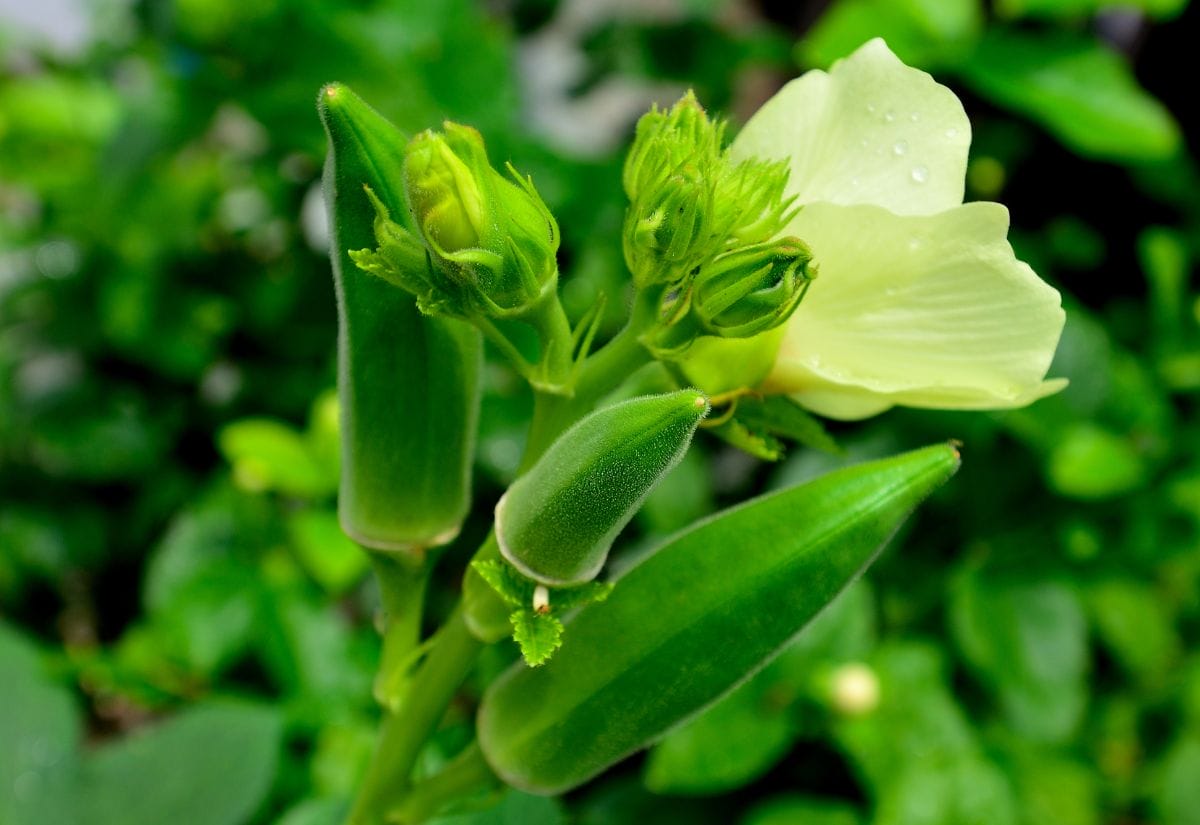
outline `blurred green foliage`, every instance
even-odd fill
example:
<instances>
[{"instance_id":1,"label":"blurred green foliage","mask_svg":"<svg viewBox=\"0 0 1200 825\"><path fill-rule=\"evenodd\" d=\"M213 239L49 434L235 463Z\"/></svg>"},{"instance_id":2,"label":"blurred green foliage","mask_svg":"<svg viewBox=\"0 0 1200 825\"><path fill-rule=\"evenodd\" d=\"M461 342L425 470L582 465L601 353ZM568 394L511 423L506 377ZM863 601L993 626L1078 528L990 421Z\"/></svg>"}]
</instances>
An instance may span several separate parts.
<instances>
[{"instance_id":1,"label":"blurred green foliage","mask_svg":"<svg viewBox=\"0 0 1200 825\"><path fill-rule=\"evenodd\" d=\"M720 703L563 804L509 792L491 809L439 819L442 823L630 823L1091 825L1200 822L1200 435L1193 416L1200 383L1200 296L1191 280L1200 244L1200 188L1197 184L1194 95L1177 85L1198 14L1183 0L1113 4L1096 0L839 0L826 4L690 0L639 10L620 3L214 0L76 4L89 36L65 51L0 14L0 822L334 823L372 746L376 600L362 557L336 526L335 316L319 190L324 141L311 102L322 82L343 80L409 132L453 118L479 127L494 153L532 174L563 228L564 303L575 318L605 292L615 321L622 301L620 154L639 112L692 86L705 103L743 118L778 84L804 67L823 67L874 35L960 92L975 128L967 197L1003 200L1012 210L1017 252L1067 295L1068 325L1053 373L1071 378L1069 389L1028 409L1001 414L893 412L866 424L834 428L845 456L806 450L768 466L705 438L647 503L625 548L665 535L720 504L844 464L955 435L964 441L965 467L858 588L846 594L784 655ZM515 472L529 402L515 377L496 362L487 369L476 514L438 569L430 610L444 610L499 491ZM429 771L462 743L470 708L460 706L423 762ZM878 693L866 704L846 701L848 664L864 663ZM515 653L491 652L489 673Z\"/></svg>"}]
</instances>

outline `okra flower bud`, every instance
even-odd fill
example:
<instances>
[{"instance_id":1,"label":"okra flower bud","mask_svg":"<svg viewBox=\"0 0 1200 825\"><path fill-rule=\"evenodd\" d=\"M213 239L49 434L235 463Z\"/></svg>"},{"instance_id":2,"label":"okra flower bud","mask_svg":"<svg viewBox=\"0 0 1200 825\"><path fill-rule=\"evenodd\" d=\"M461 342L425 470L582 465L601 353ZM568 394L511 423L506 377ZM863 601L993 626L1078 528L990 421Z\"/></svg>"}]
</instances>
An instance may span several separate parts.
<instances>
[{"instance_id":1,"label":"okra flower bud","mask_svg":"<svg viewBox=\"0 0 1200 825\"><path fill-rule=\"evenodd\" d=\"M692 308L701 327L709 334L737 338L748 337L773 328L787 319L803 297L816 272L811 252L801 240L791 237L732 250L719 256L702 268L696 278Z\"/></svg>"},{"instance_id":2,"label":"okra flower bud","mask_svg":"<svg viewBox=\"0 0 1200 825\"><path fill-rule=\"evenodd\" d=\"M706 398L692 389L661 395L638 398L598 410L564 433L531 469L511 486L496 507L496 535L502 555L522 573L544 584L559 586L583 583L597 576L606 559L610 546L662 477L680 461L699 422L710 409Z\"/></svg>"},{"instance_id":3,"label":"okra flower bud","mask_svg":"<svg viewBox=\"0 0 1200 825\"><path fill-rule=\"evenodd\" d=\"M686 290L694 274L715 257L735 247L761 243L777 235L791 213L791 199L784 197L788 173L786 164L750 159L735 163L721 146L725 123L709 119L691 91L668 111L651 110L638 122L637 133L623 171L623 185L631 201L625 222L624 245L627 263L639 288L661 285L671 291Z\"/></svg>"},{"instance_id":4,"label":"okra flower bud","mask_svg":"<svg viewBox=\"0 0 1200 825\"><path fill-rule=\"evenodd\" d=\"M626 262L634 277L635 284L642 287L655 283L672 283L684 277L702 261L716 252L711 224L714 206L712 181L694 166L684 167L650 188L630 206L626 219L624 243Z\"/></svg>"},{"instance_id":5,"label":"okra flower bud","mask_svg":"<svg viewBox=\"0 0 1200 825\"><path fill-rule=\"evenodd\" d=\"M497 172L489 163L482 136L472 128L447 121L444 133L425 131L412 139L405 150L404 175L407 202L430 258L434 291L444 294L447 306L458 308L458 314L518 315L555 289L557 278L556 254L559 243L558 225L530 181L522 178L510 167L511 180Z\"/></svg>"},{"instance_id":6,"label":"okra flower bud","mask_svg":"<svg viewBox=\"0 0 1200 825\"><path fill-rule=\"evenodd\" d=\"M667 291L661 302L657 325L643 335L643 341L657 357L669 360L679 359L689 352L695 339L701 336L716 336L722 338L748 338L773 329L786 321L803 298L817 270L808 247L799 239L789 237L733 249L718 256L700 268L690 288Z\"/></svg>"},{"instance_id":7,"label":"okra flower bud","mask_svg":"<svg viewBox=\"0 0 1200 825\"><path fill-rule=\"evenodd\" d=\"M646 191L655 187L685 164L706 165L717 162L720 156L724 124L719 121L710 121L693 93L690 91L669 110L664 111L654 108L638 121L634 143L627 156L623 171L623 185L629 199L634 202Z\"/></svg>"}]
</instances>

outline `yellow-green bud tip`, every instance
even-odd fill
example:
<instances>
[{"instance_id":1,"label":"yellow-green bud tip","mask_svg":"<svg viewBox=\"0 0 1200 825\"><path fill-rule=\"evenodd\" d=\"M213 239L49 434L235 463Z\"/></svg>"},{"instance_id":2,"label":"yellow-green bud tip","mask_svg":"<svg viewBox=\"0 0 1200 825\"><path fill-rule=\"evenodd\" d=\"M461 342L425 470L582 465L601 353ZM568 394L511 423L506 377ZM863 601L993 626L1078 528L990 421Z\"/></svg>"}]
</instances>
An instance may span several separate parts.
<instances>
[{"instance_id":1,"label":"yellow-green bud tip","mask_svg":"<svg viewBox=\"0 0 1200 825\"><path fill-rule=\"evenodd\" d=\"M483 197L471 170L457 154L443 135L428 130L413 137L405 153L405 175L411 208L430 239L446 252L478 247L483 229ZM455 137L468 137L468 129L453 133Z\"/></svg>"}]
</instances>

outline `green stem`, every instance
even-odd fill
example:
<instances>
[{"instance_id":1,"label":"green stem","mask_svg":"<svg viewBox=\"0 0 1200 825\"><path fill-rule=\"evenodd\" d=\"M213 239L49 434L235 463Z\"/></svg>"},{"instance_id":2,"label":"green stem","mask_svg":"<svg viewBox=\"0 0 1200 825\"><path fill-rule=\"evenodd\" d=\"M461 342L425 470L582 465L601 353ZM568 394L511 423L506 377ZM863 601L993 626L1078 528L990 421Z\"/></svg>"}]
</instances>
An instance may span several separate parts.
<instances>
[{"instance_id":1,"label":"green stem","mask_svg":"<svg viewBox=\"0 0 1200 825\"><path fill-rule=\"evenodd\" d=\"M473 742L441 771L432 777L415 784L397 807L388 812L389 821L409 825L417 825L433 817L448 805L499 785L499 781L484 758L477 742Z\"/></svg>"},{"instance_id":2,"label":"green stem","mask_svg":"<svg viewBox=\"0 0 1200 825\"><path fill-rule=\"evenodd\" d=\"M532 383L540 391L562 395L570 392L573 338L569 321L560 301L556 290L551 290L534 306L527 319L537 330L541 351L537 372L538 380Z\"/></svg>"},{"instance_id":3,"label":"green stem","mask_svg":"<svg viewBox=\"0 0 1200 825\"><path fill-rule=\"evenodd\" d=\"M565 429L592 410L601 399L615 390L633 372L651 360L651 356L639 340L644 330L653 323L657 307L657 295L650 291L639 291L629 320L625 327L604 346L585 361L579 375L575 393L569 397L539 392L535 394L534 415L520 471L528 469Z\"/></svg>"},{"instance_id":4,"label":"green stem","mask_svg":"<svg viewBox=\"0 0 1200 825\"><path fill-rule=\"evenodd\" d=\"M348 825L380 825L384 820L383 813L409 790L413 767L422 747L435 730L459 686L475 662L483 644L468 631L459 608L438 632L427 657L414 676L406 699L399 712L385 715L376 749L348 821Z\"/></svg>"},{"instance_id":5,"label":"green stem","mask_svg":"<svg viewBox=\"0 0 1200 825\"><path fill-rule=\"evenodd\" d=\"M375 698L384 707L392 711L397 708L404 695L408 680L408 673L419 644L426 584L432 567L425 552L420 550L419 554L392 554L372 552L370 558L379 585L383 612L383 647L380 666L374 685Z\"/></svg>"}]
</instances>

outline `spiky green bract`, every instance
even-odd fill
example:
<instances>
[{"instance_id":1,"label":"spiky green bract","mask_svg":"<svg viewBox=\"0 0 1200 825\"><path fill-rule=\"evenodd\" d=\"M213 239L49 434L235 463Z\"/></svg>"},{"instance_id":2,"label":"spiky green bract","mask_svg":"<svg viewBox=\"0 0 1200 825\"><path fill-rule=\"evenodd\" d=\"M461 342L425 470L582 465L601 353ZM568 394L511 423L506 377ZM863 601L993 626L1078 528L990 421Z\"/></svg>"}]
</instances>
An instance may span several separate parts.
<instances>
[{"instance_id":1,"label":"spiky green bract","mask_svg":"<svg viewBox=\"0 0 1200 825\"><path fill-rule=\"evenodd\" d=\"M537 794L561 793L582 784L720 698L777 654L813 617L864 570L911 511L959 467L959 455L951 445L939 445L832 473L805 485L764 496L699 523L661 545L616 581L613 593L606 602L586 606L567 621L566 642L549 663L533 671L520 665L509 669L486 692L478 716L478 739L490 766L509 784Z\"/></svg>"},{"instance_id":2,"label":"spiky green bract","mask_svg":"<svg viewBox=\"0 0 1200 825\"><path fill-rule=\"evenodd\" d=\"M415 234L396 223L396 210L379 208L375 228L378 249L356 252L358 265L414 293L424 312L472 319L479 316L520 317L555 293L557 281L556 254L559 242L558 225L531 182L509 167L510 176L501 175L490 165L482 136L470 127L446 121L443 132L425 131L413 137L403 152L403 184L409 214L415 223ZM412 271L404 266L415 246L428 261L428 266Z\"/></svg>"},{"instance_id":3,"label":"spiky green bract","mask_svg":"<svg viewBox=\"0 0 1200 825\"><path fill-rule=\"evenodd\" d=\"M508 617L514 641L518 644L525 662L533 668L544 664L561 645L564 627L559 617L564 612L586 603L605 600L613 589L611 584L592 581L573 588L551 590L541 585L541 601L538 595L539 585L521 574L501 559L479 560L471 562L471 569L480 576L505 603L515 607Z\"/></svg>"},{"instance_id":4,"label":"spiky green bract","mask_svg":"<svg viewBox=\"0 0 1200 825\"><path fill-rule=\"evenodd\" d=\"M724 122L710 120L691 92L666 111L653 109L639 120L635 141L625 162L623 182L630 201L625 220L624 253L637 288L653 291L660 306L657 321L641 338L659 358L673 358L684 352L697 336L748 337L783 323L802 298L810 276L810 254L801 239L775 239L794 212L785 193L788 172L785 164L749 159L734 162L722 145Z\"/></svg>"},{"instance_id":5,"label":"spiky green bract","mask_svg":"<svg viewBox=\"0 0 1200 825\"><path fill-rule=\"evenodd\" d=\"M501 555L524 575L548 585L567 586L589 581L600 572L612 543L662 477L682 459L697 426L709 409L707 398L691 389L661 395L640 397L595 411L564 432L530 470L512 485L496 506L496 535Z\"/></svg>"},{"instance_id":6,"label":"spiky green bract","mask_svg":"<svg viewBox=\"0 0 1200 825\"><path fill-rule=\"evenodd\" d=\"M321 90L317 107L328 136L330 149L325 171L325 193L332 231L332 258L339 313L338 352L342 450L339 513L346 534L368 547L390 550L433 545L449 540L456 534L470 504L470 474L480 398L481 342L479 333L458 321L422 316L411 296L356 268L347 250L374 245L375 210L363 186L367 186L392 214L405 215L401 169L406 136L342 84L332 84ZM423 254L412 264L424 266Z\"/></svg>"}]
</instances>

